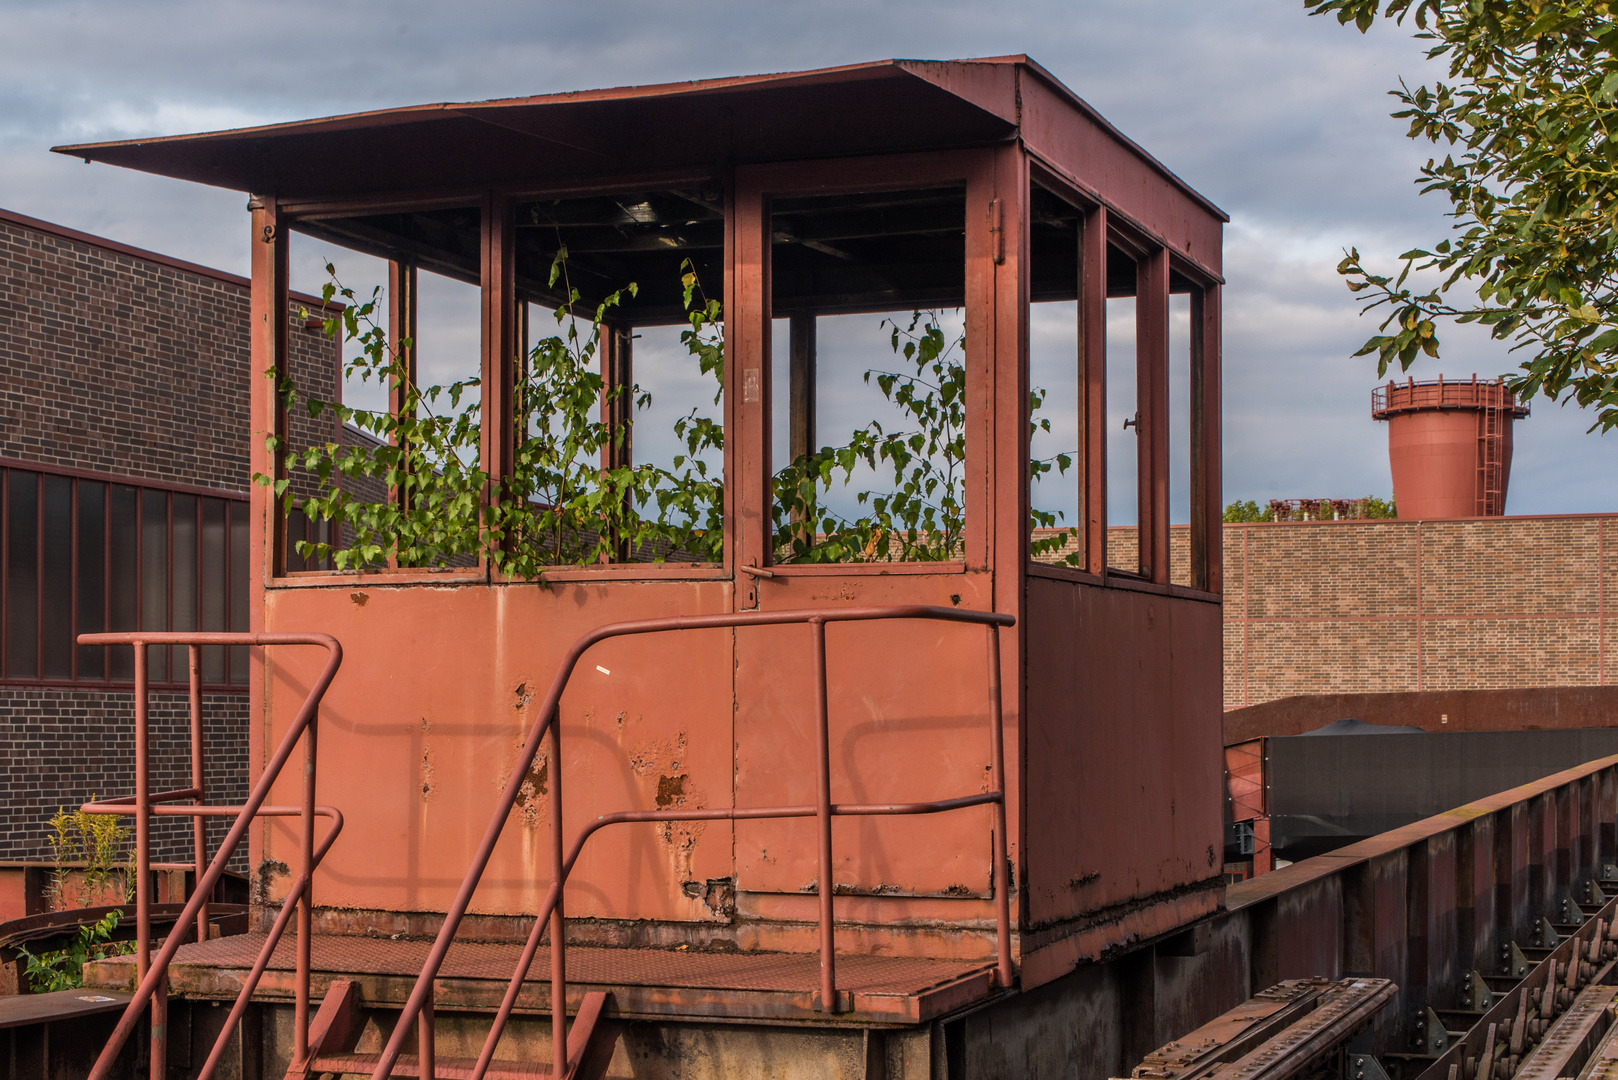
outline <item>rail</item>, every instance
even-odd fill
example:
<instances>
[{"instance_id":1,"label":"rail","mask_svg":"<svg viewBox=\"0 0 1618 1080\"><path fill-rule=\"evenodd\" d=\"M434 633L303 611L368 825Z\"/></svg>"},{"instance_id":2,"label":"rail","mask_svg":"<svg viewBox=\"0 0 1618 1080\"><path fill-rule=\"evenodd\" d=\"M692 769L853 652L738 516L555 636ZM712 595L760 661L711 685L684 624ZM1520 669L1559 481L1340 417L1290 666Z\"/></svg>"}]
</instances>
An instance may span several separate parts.
<instances>
[{"instance_id":1,"label":"rail","mask_svg":"<svg viewBox=\"0 0 1618 1080\"><path fill-rule=\"evenodd\" d=\"M86 804L81 809L92 814L134 815L136 828L137 989L88 1076L90 1080L105 1080L112 1075L119 1055L150 1005L150 1077L167 1080L167 972L174 955L195 928L200 940L206 940L208 898L255 817L301 817L302 867L206 1061L197 1080L211 1079L294 912L298 920L294 1038L296 1059L307 1056L313 873L343 828L341 812L315 803L317 718L319 705L341 662L341 644L326 634L132 632L83 634L76 639L83 645L132 645L135 650L135 794ZM244 803L238 806L205 805L201 703L200 648L209 645L315 645L328 650L326 665ZM155 793L150 791L147 647L154 645L188 646L192 778L189 788ZM192 817L196 881L185 907L154 957L152 950L149 871L151 818L165 816ZM301 806L265 805L265 800L300 740L304 742L304 780ZM212 861L207 860L205 818L235 818ZM314 818L326 818L332 823L317 845L314 835ZM192 805L168 805L187 798Z\"/></svg>"},{"instance_id":2,"label":"rail","mask_svg":"<svg viewBox=\"0 0 1618 1080\"><path fill-rule=\"evenodd\" d=\"M1480 379L1475 375L1468 380L1445 380L1441 375L1437 380L1417 382L1410 376L1403 385L1392 380L1372 390L1372 414L1374 419L1385 420L1391 416L1406 412L1439 409L1481 409L1492 408L1508 410L1515 419L1529 416L1529 407L1518 400L1502 379Z\"/></svg>"},{"instance_id":3,"label":"rail","mask_svg":"<svg viewBox=\"0 0 1618 1080\"><path fill-rule=\"evenodd\" d=\"M743 613L656 619L605 625L577 640L564 657L539 710L481 843L372 1075L373 1080L389 1078L412 1026L417 1028L420 1076L430 1077L435 1054L432 1018L434 981L512 811L542 740L548 740L549 772L548 794L553 880L471 1075L473 1080L484 1077L548 925L550 936L553 1078L561 1080L569 1074L566 995L566 939L562 895L568 877L587 839L606 826L625 823L815 817L819 826L818 891L821 984L818 1007L831 1014L839 1010L835 970L831 821L832 817L927 814L986 804L994 806L992 849L996 934L996 983L1009 988L1014 977L1010 949L1003 731L998 628L1015 625L1014 616L917 605ZM593 646L609 638L675 631L800 624L812 627L817 719L816 805L669 811L625 811L596 818L563 850L559 701L580 658ZM949 800L887 804L833 804L830 800L830 765L825 631L827 623L907 619L977 624L988 628L988 686L991 753L990 791Z\"/></svg>"}]
</instances>

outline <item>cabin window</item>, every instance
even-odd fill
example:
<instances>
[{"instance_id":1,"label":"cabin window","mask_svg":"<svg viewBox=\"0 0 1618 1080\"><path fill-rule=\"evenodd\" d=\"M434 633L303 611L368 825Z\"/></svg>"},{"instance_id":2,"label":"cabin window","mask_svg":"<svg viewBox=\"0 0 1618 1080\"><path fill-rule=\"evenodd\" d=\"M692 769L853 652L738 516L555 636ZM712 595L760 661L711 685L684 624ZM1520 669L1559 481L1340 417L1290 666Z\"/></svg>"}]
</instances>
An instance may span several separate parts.
<instances>
[{"instance_id":1,"label":"cabin window","mask_svg":"<svg viewBox=\"0 0 1618 1080\"><path fill-rule=\"evenodd\" d=\"M1138 352L1140 312L1137 302L1138 263L1131 253L1110 243L1107 248L1106 365L1107 467L1106 477L1107 567L1112 571L1149 576L1149 567L1143 564L1140 539L1142 456L1149 452L1149 444L1143 443L1142 434L1155 419L1148 415L1148 402L1142 400ZM1149 469L1144 475L1148 484L1151 480Z\"/></svg>"},{"instance_id":2,"label":"cabin window","mask_svg":"<svg viewBox=\"0 0 1618 1080\"><path fill-rule=\"evenodd\" d=\"M965 191L951 187L774 198L771 208L772 555L776 563L954 562L962 558L965 523Z\"/></svg>"},{"instance_id":3,"label":"cabin window","mask_svg":"<svg viewBox=\"0 0 1618 1080\"><path fill-rule=\"evenodd\" d=\"M1030 554L1036 561L1084 569L1088 562L1084 518L1085 478L1082 440L1084 405L1082 314L1080 300L1083 267L1084 211L1036 184L1031 190L1030 211L1029 404L1029 456Z\"/></svg>"},{"instance_id":4,"label":"cabin window","mask_svg":"<svg viewBox=\"0 0 1618 1080\"><path fill-rule=\"evenodd\" d=\"M387 285L338 293L351 312L327 327L347 339L346 378L387 387L387 400L337 406L342 439L301 465L321 481L313 498L302 497L296 477L282 509L295 532L302 511L307 540L288 544L285 567L349 570L446 569L487 564L497 576L523 578L551 568L630 562L718 564L723 555L722 323L724 210L718 190L697 188L513 201L492 197L485 206L301 221L296 226L322 240L388 260ZM298 450L295 421L288 441Z\"/></svg>"},{"instance_id":5,"label":"cabin window","mask_svg":"<svg viewBox=\"0 0 1618 1080\"><path fill-rule=\"evenodd\" d=\"M1203 589L1217 587L1218 372L1217 291L1191 268L1114 220L1103 207L1090 207L1036 183L1029 190L1029 443L1030 555L1035 562Z\"/></svg>"}]
</instances>

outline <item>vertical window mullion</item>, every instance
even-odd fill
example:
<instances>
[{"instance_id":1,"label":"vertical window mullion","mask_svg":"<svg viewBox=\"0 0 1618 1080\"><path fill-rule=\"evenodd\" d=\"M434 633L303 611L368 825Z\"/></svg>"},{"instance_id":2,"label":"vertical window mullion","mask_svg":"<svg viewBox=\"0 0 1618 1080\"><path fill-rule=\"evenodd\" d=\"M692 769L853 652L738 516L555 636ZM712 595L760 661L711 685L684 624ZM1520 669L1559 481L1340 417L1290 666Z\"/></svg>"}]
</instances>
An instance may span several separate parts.
<instances>
[{"instance_id":1,"label":"vertical window mullion","mask_svg":"<svg viewBox=\"0 0 1618 1080\"><path fill-rule=\"evenodd\" d=\"M103 559L102 604L103 615L101 625L104 630L112 629L112 557L113 539L112 500L113 484L109 482L103 485ZM111 681L111 657L109 648L100 648L102 677Z\"/></svg>"},{"instance_id":2,"label":"vertical window mullion","mask_svg":"<svg viewBox=\"0 0 1618 1080\"><path fill-rule=\"evenodd\" d=\"M224 593L222 608L224 617L223 628L228 631L233 625L233 618L231 588L233 568L231 557L231 530L236 507L233 502L226 500L224 504L222 546L223 581L222 586ZM228 646L223 649L224 655L222 669L224 682L228 685L232 682L232 649Z\"/></svg>"},{"instance_id":3,"label":"vertical window mullion","mask_svg":"<svg viewBox=\"0 0 1618 1080\"><path fill-rule=\"evenodd\" d=\"M9 565L9 505L10 469L0 469L0 678L8 674L6 660L9 653Z\"/></svg>"},{"instance_id":4,"label":"vertical window mullion","mask_svg":"<svg viewBox=\"0 0 1618 1080\"><path fill-rule=\"evenodd\" d=\"M174 512L175 498L173 492L166 492L164 501L166 520L166 537L164 559L166 565L165 582L165 593L163 607L164 631L172 631L174 627L175 557ZM165 649L164 673L168 681L174 682L174 648Z\"/></svg>"},{"instance_id":5,"label":"vertical window mullion","mask_svg":"<svg viewBox=\"0 0 1618 1080\"><path fill-rule=\"evenodd\" d=\"M70 600L69 623L70 632L69 659L70 680L77 682L79 678L77 638L78 638L79 592L79 484L78 478L71 478L69 490L70 524L69 530L70 548Z\"/></svg>"},{"instance_id":6,"label":"vertical window mullion","mask_svg":"<svg viewBox=\"0 0 1618 1080\"><path fill-rule=\"evenodd\" d=\"M45 517L45 474L38 473L35 483L35 650L35 677L43 680L46 648L45 633L45 585L44 581Z\"/></svg>"}]
</instances>

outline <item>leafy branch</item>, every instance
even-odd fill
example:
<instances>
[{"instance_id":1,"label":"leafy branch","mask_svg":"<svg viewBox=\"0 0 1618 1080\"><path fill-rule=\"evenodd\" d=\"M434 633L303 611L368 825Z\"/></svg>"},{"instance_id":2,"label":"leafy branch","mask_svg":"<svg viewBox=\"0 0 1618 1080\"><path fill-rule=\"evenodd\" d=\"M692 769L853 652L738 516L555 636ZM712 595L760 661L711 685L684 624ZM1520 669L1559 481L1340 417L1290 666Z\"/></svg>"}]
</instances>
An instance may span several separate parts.
<instances>
[{"instance_id":1,"label":"leafy branch","mask_svg":"<svg viewBox=\"0 0 1618 1080\"><path fill-rule=\"evenodd\" d=\"M1449 199L1453 235L1434 245L1406 251L1398 274L1372 273L1351 249L1338 267L1367 309L1389 308L1380 330L1355 355L1377 355L1380 374L1439 354L1439 323L1475 323L1529 355L1507 383L1520 397L1569 395L1598 414L1592 429L1618 427L1618 59L1618 22L1608 0L1303 0L1312 14L1331 13L1365 33L1379 15L1400 22L1411 16L1431 59L1447 58L1449 82L1390 91L1402 107L1391 115L1409 121L1408 137L1452 147L1442 160L1428 159L1417 180L1423 192L1443 192ZM1439 284L1422 290L1408 284L1411 273L1439 274ZM1470 295L1457 302L1450 294L1463 284Z\"/></svg>"}]
</instances>

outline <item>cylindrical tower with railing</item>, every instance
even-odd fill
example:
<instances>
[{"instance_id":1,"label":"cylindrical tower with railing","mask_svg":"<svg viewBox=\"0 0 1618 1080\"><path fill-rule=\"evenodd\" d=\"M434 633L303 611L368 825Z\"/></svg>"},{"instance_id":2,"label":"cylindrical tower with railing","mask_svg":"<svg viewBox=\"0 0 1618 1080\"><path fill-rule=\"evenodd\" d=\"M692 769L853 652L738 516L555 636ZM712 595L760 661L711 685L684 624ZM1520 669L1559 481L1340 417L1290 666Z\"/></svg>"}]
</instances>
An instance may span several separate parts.
<instances>
[{"instance_id":1,"label":"cylindrical tower with railing","mask_svg":"<svg viewBox=\"0 0 1618 1080\"><path fill-rule=\"evenodd\" d=\"M1389 423L1389 455L1398 517L1406 519L1503 516L1511 463L1513 420L1529 415L1528 407L1518 402L1502 380L1445 380L1441 374L1436 381L1395 383L1372 390L1372 417Z\"/></svg>"}]
</instances>

